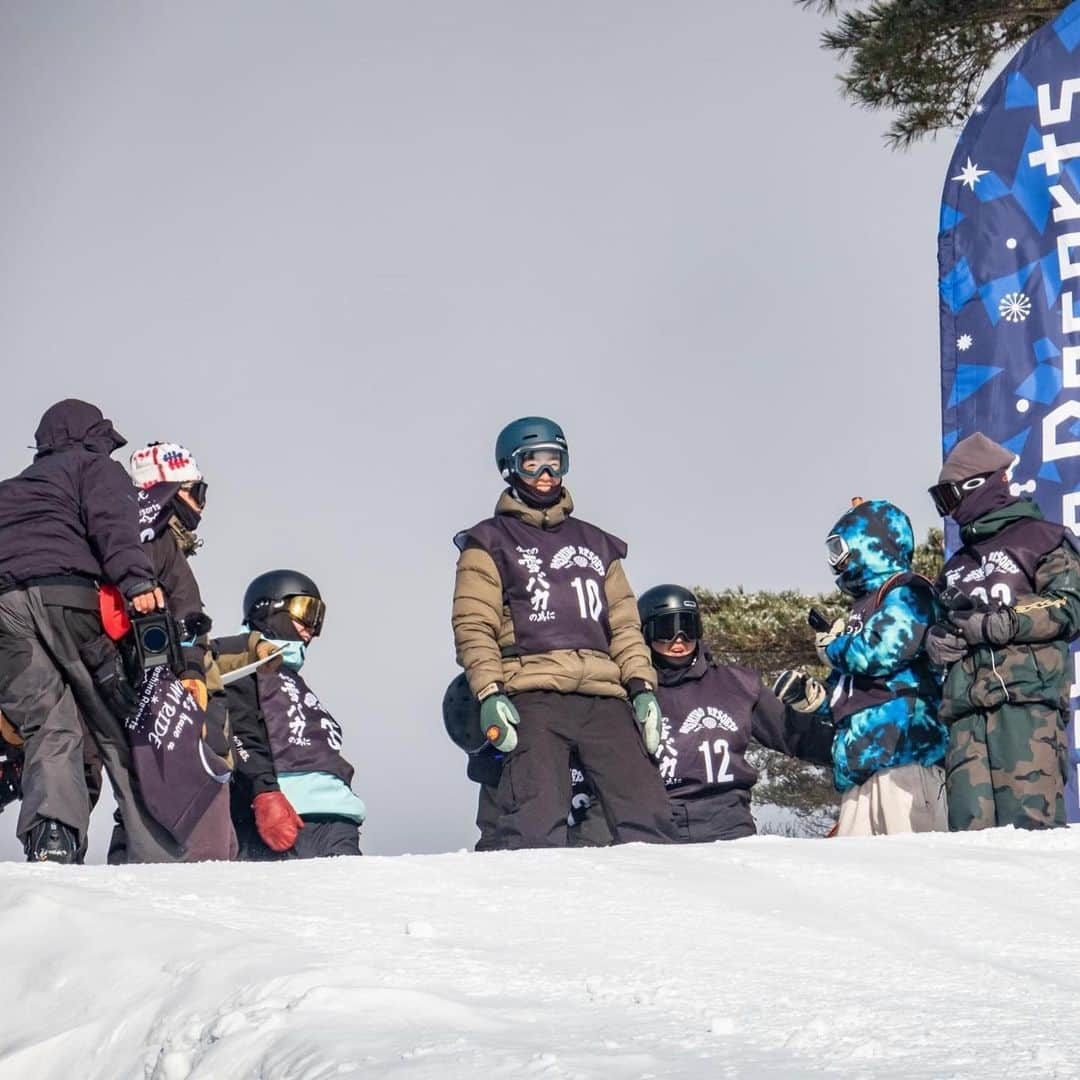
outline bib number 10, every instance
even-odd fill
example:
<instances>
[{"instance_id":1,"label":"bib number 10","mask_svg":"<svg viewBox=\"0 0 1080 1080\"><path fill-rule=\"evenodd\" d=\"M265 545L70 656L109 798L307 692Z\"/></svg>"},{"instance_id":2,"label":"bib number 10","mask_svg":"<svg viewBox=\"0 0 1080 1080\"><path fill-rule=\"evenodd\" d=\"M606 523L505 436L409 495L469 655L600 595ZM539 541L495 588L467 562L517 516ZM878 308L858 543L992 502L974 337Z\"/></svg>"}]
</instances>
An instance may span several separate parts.
<instances>
[{"instance_id":1,"label":"bib number 10","mask_svg":"<svg viewBox=\"0 0 1080 1080\"><path fill-rule=\"evenodd\" d=\"M709 784L720 784L733 782L735 778L730 771L730 752L728 740L719 737L712 744L707 740L702 742L699 746L699 752L703 754L705 762L706 777ZM718 765L712 758L715 754L719 759Z\"/></svg>"},{"instance_id":2,"label":"bib number 10","mask_svg":"<svg viewBox=\"0 0 1080 1080\"><path fill-rule=\"evenodd\" d=\"M592 578L584 579L576 578L570 583L577 595L579 605L580 617L584 619L591 618L595 621L599 621L603 611L603 599L601 595L599 582Z\"/></svg>"}]
</instances>

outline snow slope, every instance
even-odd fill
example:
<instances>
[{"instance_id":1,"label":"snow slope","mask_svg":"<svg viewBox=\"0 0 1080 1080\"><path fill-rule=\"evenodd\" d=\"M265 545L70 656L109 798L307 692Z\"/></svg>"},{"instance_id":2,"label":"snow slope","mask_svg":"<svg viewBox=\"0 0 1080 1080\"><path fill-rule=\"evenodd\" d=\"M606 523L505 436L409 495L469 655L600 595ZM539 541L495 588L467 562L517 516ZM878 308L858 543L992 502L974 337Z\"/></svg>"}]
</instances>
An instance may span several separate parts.
<instances>
[{"instance_id":1,"label":"snow slope","mask_svg":"<svg viewBox=\"0 0 1080 1080\"><path fill-rule=\"evenodd\" d=\"M991 834L818 841L759 838L722 845L370 858L301 864L115 868L0 865L0 906L4 912L2 1078L219 1078L579 1078L872 1076L877 1077L1071 1077L1080 1070L1080 831L1030 835L1003 830Z\"/></svg>"}]
</instances>

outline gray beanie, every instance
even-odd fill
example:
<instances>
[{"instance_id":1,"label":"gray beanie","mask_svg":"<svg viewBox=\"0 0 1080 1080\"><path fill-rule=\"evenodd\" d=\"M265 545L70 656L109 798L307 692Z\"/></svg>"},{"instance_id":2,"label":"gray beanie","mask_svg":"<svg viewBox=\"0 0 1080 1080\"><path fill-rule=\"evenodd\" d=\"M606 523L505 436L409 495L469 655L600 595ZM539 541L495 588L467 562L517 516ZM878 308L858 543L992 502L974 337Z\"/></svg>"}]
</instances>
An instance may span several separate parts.
<instances>
[{"instance_id":1,"label":"gray beanie","mask_svg":"<svg viewBox=\"0 0 1080 1080\"><path fill-rule=\"evenodd\" d=\"M973 477L1005 471L1012 466L1015 455L980 432L977 432L960 441L947 456L939 476L939 483L957 483Z\"/></svg>"}]
</instances>

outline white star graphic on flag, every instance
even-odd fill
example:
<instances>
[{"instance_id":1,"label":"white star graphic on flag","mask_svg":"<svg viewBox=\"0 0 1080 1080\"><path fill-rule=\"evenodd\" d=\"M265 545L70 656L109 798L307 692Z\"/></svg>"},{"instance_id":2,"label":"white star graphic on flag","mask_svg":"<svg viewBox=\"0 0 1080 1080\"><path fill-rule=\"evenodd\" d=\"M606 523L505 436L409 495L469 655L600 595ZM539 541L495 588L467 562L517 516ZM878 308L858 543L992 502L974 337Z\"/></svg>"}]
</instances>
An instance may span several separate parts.
<instances>
[{"instance_id":1,"label":"white star graphic on flag","mask_svg":"<svg viewBox=\"0 0 1080 1080\"><path fill-rule=\"evenodd\" d=\"M977 165L972 162L969 155L966 164L960 174L951 178L954 181L959 181L973 191L975 186L981 177L989 172L989 170L980 170Z\"/></svg>"}]
</instances>

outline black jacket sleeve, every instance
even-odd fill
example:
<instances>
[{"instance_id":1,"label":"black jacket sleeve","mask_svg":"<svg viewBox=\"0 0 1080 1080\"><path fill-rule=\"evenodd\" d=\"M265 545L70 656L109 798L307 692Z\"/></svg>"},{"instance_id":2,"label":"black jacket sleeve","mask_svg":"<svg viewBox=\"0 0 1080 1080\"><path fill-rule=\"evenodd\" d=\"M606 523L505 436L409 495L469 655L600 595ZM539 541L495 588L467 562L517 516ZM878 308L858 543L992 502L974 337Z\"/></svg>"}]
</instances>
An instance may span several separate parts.
<instances>
[{"instance_id":1,"label":"black jacket sleeve","mask_svg":"<svg viewBox=\"0 0 1080 1080\"><path fill-rule=\"evenodd\" d=\"M264 792L278 790L278 784L267 731L259 703L256 678L252 675L241 679L226 688L233 742L236 750L236 761L237 769L251 785L253 797Z\"/></svg>"},{"instance_id":2,"label":"black jacket sleeve","mask_svg":"<svg viewBox=\"0 0 1080 1080\"><path fill-rule=\"evenodd\" d=\"M819 765L832 766L832 746L836 731L832 723L816 715L801 713L785 705L767 688L762 687L752 712L752 737L765 747Z\"/></svg>"},{"instance_id":3,"label":"black jacket sleeve","mask_svg":"<svg viewBox=\"0 0 1080 1080\"><path fill-rule=\"evenodd\" d=\"M152 584L154 575L150 557L140 540L136 491L127 473L119 463L102 454L89 454L80 477L80 511L88 542L100 564L107 580L116 585L128 599Z\"/></svg>"},{"instance_id":4,"label":"black jacket sleeve","mask_svg":"<svg viewBox=\"0 0 1080 1080\"><path fill-rule=\"evenodd\" d=\"M169 612L175 620L203 612L203 603L198 585L187 559L180 549L172 532L168 530L145 545L151 554L155 577L164 589ZM183 646L184 666L183 677L205 678L208 643L206 637L201 637L192 644Z\"/></svg>"}]
</instances>

